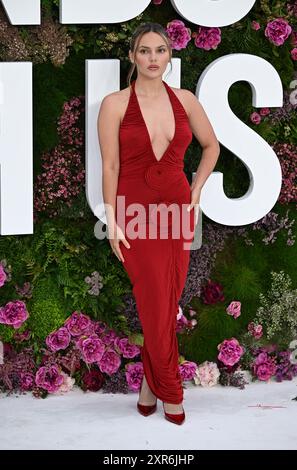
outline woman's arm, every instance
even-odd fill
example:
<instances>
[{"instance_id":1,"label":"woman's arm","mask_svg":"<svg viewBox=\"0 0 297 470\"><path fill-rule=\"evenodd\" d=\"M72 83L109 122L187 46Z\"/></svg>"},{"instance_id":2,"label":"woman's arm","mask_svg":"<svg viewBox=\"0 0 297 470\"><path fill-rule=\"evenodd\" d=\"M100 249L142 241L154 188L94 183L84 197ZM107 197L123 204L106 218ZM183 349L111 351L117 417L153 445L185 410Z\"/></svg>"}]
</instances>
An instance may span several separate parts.
<instances>
[{"instance_id":1,"label":"woman's arm","mask_svg":"<svg viewBox=\"0 0 297 470\"><path fill-rule=\"evenodd\" d=\"M117 98L113 93L104 97L102 101L97 121L98 138L102 157L102 172L103 196L105 207L108 227L110 232L113 232L116 220L115 216L116 210L116 197L118 182L118 177L120 168L119 151L119 128L120 124L119 107L119 102Z\"/></svg>"},{"instance_id":2,"label":"woman's arm","mask_svg":"<svg viewBox=\"0 0 297 470\"><path fill-rule=\"evenodd\" d=\"M116 93L112 93L103 99L98 115L97 124L99 144L101 149L102 161L103 189L103 196L107 221L109 242L114 253L120 261L125 262L119 243L121 242L129 249L130 245L126 239L122 231L116 222L116 201L118 182L118 177L120 168L119 145L119 136L120 118L119 101Z\"/></svg>"},{"instance_id":3,"label":"woman's arm","mask_svg":"<svg viewBox=\"0 0 297 470\"><path fill-rule=\"evenodd\" d=\"M220 152L220 146L215 134L212 126L205 112L203 107L194 94L188 90L184 90L186 93L186 100L190 125L195 136L202 147L202 155L193 183L192 181L191 189L201 189L216 165Z\"/></svg>"}]
</instances>

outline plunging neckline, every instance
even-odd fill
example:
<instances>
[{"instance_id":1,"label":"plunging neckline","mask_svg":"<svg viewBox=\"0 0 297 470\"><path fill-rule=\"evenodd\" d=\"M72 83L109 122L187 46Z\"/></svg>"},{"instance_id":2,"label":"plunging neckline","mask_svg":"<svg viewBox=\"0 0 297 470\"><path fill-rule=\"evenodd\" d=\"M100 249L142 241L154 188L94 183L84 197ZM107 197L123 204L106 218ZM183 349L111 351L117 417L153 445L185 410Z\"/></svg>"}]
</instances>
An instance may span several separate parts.
<instances>
[{"instance_id":1,"label":"plunging neckline","mask_svg":"<svg viewBox=\"0 0 297 470\"><path fill-rule=\"evenodd\" d=\"M170 149L175 139L177 130L177 122L173 103L172 99L171 92L169 85L163 80L162 81L169 97L174 117L175 128L174 131L174 135L172 139L169 143L163 154L161 155L160 159L157 158L154 151L151 140L147 125L143 116L139 102L135 90L135 83L136 79L132 83L134 95L135 95L135 101L136 101L139 112L139 114L144 125L145 130L151 153L153 158L154 158L155 162L160 163L163 159Z\"/></svg>"}]
</instances>

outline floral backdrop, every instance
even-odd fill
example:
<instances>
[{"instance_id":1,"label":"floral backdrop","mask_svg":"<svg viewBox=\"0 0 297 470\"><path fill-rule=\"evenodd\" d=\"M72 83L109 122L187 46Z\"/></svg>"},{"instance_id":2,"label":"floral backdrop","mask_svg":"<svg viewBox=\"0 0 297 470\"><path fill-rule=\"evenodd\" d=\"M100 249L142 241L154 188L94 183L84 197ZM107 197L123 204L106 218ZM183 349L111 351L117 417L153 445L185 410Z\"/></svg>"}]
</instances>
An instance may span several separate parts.
<instances>
[{"instance_id":1,"label":"floral backdrop","mask_svg":"<svg viewBox=\"0 0 297 470\"><path fill-rule=\"evenodd\" d=\"M121 60L121 87L125 88L129 66L128 53L130 36L140 22L154 21L162 24L170 36L174 56L182 59L181 86L194 92L198 78L208 64L220 56L236 52L252 54L265 58L274 66L283 81L284 107L254 109L251 104L251 89L246 82L234 83L229 92L229 104L238 117L266 140L278 156L282 169L282 189L274 209L256 223L241 227L230 227L215 223L203 215L203 241L200 249L191 251L189 270L176 321L176 331L180 350L179 367L185 388L188 382L205 388L217 384L243 387L252 380L290 380L297 375L297 269L296 234L297 170L297 1L258 0L251 11L241 20L225 28L200 27L179 17L168 0L154 0L142 14L123 24L83 25L60 25L57 0L42 0L42 24L37 26L12 26L7 19L4 9L0 5L0 61L33 61L34 86L34 235L0 236L0 391L4 393L31 391L36 397L44 397L49 393L65 393L75 385L85 390L119 393L137 392L144 374L140 355L143 337L130 282L120 262L112 255L108 241L95 238L93 230L96 219L87 204L85 194L84 135L85 60L115 57ZM241 197L249 187L248 173L241 161L221 145L221 153L215 169L224 173L224 189L228 197ZM185 156L185 173L190 180L199 163L202 148L194 138Z\"/></svg>"}]
</instances>

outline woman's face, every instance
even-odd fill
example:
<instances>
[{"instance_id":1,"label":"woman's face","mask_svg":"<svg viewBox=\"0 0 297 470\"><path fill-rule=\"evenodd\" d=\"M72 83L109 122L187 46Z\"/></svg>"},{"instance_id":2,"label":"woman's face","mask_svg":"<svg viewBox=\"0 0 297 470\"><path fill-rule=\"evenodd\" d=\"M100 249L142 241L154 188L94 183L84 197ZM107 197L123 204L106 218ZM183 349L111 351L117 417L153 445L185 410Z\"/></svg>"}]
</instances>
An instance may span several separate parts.
<instances>
[{"instance_id":1,"label":"woman's face","mask_svg":"<svg viewBox=\"0 0 297 470\"><path fill-rule=\"evenodd\" d=\"M142 35L137 48L134 54L134 61L138 68L138 73L145 75L149 77L162 76L165 71L167 66L170 59L170 55L168 47L165 41L162 36L157 33L153 32L149 32ZM149 65L156 65L160 68L153 69L149 69ZM133 58L133 56L130 52L130 57Z\"/></svg>"}]
</instances>

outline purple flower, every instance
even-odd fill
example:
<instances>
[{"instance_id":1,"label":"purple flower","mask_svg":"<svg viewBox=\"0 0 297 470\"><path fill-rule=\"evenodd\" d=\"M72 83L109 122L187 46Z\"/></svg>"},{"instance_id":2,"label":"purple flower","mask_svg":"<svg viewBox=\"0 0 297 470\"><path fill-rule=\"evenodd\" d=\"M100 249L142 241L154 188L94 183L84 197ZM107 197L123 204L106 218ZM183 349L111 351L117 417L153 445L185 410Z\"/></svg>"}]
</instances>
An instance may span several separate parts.
<instances>
[{"instance_id":1,"label":"purple flower","mask_svg":"<svg viewBox=\"0 0 297 470\"><path fill-rule=\"evenodd\" d=\"M48 335L46 339L46 343L48 347L51 351L55 352L62 349L62 350L66 349L69 345L70 344L71 336L67 328L66 327L62 327Z\"/></svg>"},{"instance_id":2,"label":"purple flower","mask_svg":"<svg viewBox=\"0 0 297 470\"><path fill-rule=\"evenodd\" d=\"M99 369L103 372L108 373L106 374L111 375L118 371L119 368L121 363L121 359L119 355L114 351L112 350L108 350L110 351L105 351L101 359L98 363Z\"/></svg>"},{"instance_id":3,"label":"purple flower","mask_svg":"<svg viewBox=\"0 0 297 470\"><path fill-rule=\"evenodd\" d=\"M130 363L126 365L126 370L125 374L129 389L136 392L140 390L144 372L143 371L143 363L141 362L138 362L134 363Z\"/></svg>"},{"instance_id":4,"label":"purple flower","mask_svg":"<svg viewBox=\"0 0 297 470\"><path fill-rule=\"evenodd\" d=\"M1 288L4 284L7 278L7 277L6 273L2 264L0 262L0 286Z\"/></svg>"},{"instance_id":5,"label":"purple flower","mask_svg":"<svg viewBox=\"0 0 297 470\"><path fill-rule=\"evenodd\" d=\"M97 335L93 334L94 335L80 337L76 344L80 350L82 355L83 360L88 364L100 361L102 357L105 350L105 345Z\"/></svg>"},{"instance_id":6,"label":"purple flower","mask_svg":"<svg viewBox=\"0 0 297 470\"><path fill-rule=\"evenodd\" d=\"M21 372L20 377L20 386L21 390L26 391L32 390L35 384L35 378L33 373L27 372L25 373Z\"/></svg>"},{"instance_id":7,"label":"purple flower","mask_svg":"<svg viewBox=\"0 0 297 470\"><path fill-rule=\"evenodd\" d=\"M133 358L138 355L140 354L140 349L137 345L133 344L130 343L128 338L117 338L114 343L115 346L123 356L123 357L128 358Z\"/></svg>"},{"instance_id":8,"label":"purple flower","mask_svg":"<svg viewBox=\"0 0 297 470\"><path fill-rule=\"evenodd\" d=\"M20 327L27 319L29 315L24 302L19 300L15 300L17 301L12 301L7 303L4 307L0 308L0 323L13 326L16 329Z\"/></svg>"},{"instance_id":9,"label":"purple flower","mask_svg":"<svg viewBox=\"0 0 297 470\"><path fill-rule=\"evenodd\" d=\"M278 46L282 45L292 32L292 28L291 27L285 19L281 18L278 18L269 22L267 25L265 29L265 35L274 45Z\"/></svg>"},{"instance_id":10,"label":"purple flower","mask_svg":"<svg viewBox=\"0 0 297 470\"><path fill-rule=\"evenodd\" d=\"M189 381L193 379L194 379L197 369L197 364L194 362L189 361L185 361L180 364L179 365L179 371L183 382L184 381Z\"/></svg>"},{"instance_id":11,"label":"purple flower","mask_svg":"<svg viewBox=\"0 0 297 470\"><path fill-rule=\"evenodd\" d=\"M86 329L90 327L92 323L90 318L82 313L74 311L72 314L65 322L64 325L65 325L72 336L78 336L84 333Z\"/></svg>"},{"instance_id":12,"label":"purple flower","mask_svg":"<svg viewBox=\"0 0 297 470\"><path fill-rule=\"evenodd\" d=\"M184 22L180 20L174 20L172 21L167 23L167 27L166 30L169 37L171 41L171 46L173 49L180 50L186 47L188 43L191 39L191 30L185 26Z\"/></svg>"},{"instance_id":13,"label":"purple flower","mask_svg":"<svg viewBox=\"0 0 297 470\"><path fill-rule=\"evenodd\" d=\"M236 338L232 338L230 339L226 339L216 347L219 349L218 359L222 362L227 366L232 366L237 363L240 359L244 352L243 346L242 348Z\"/></svg>"},{"instance_id":14,"label":"purple flower","mask_svg":"<svg viewBox=\"0 0 297 470\"><path fill-rule=\"evenodd\" d=\"M229 315L233 316L234 319L238 318L241 314L241 302L239 301L232 301L227 308L226 311Z\"/></svg>"},{"instance_id":15,"label":"purple flower","mask_svg":"<svg viewBox=\"0 0 297 470\"><path fill-rule=\"evenodd\" d=\"M52 365L42 366L37 372L35 377L35 381L37 386L46 390L50 393L53 393L59 390L59 388L62 384L64 382L64 378L60 370L57 365L53 364Z\"/></svg>"},{"instance_id":16,"label":"purple flower","mask_svg":"<svg viewBox=\"0 0 297 470\"><path fill-rule=\"evenodd\" d=\"M197 47L205 50L216 49L217 49L217 47L221 41L221 32L220 28L214 27L206 27L203 26L199 27L198 32L193 33L193 37L195 38L194 42L196 46Z\"/></svg>"}]
</instances>

